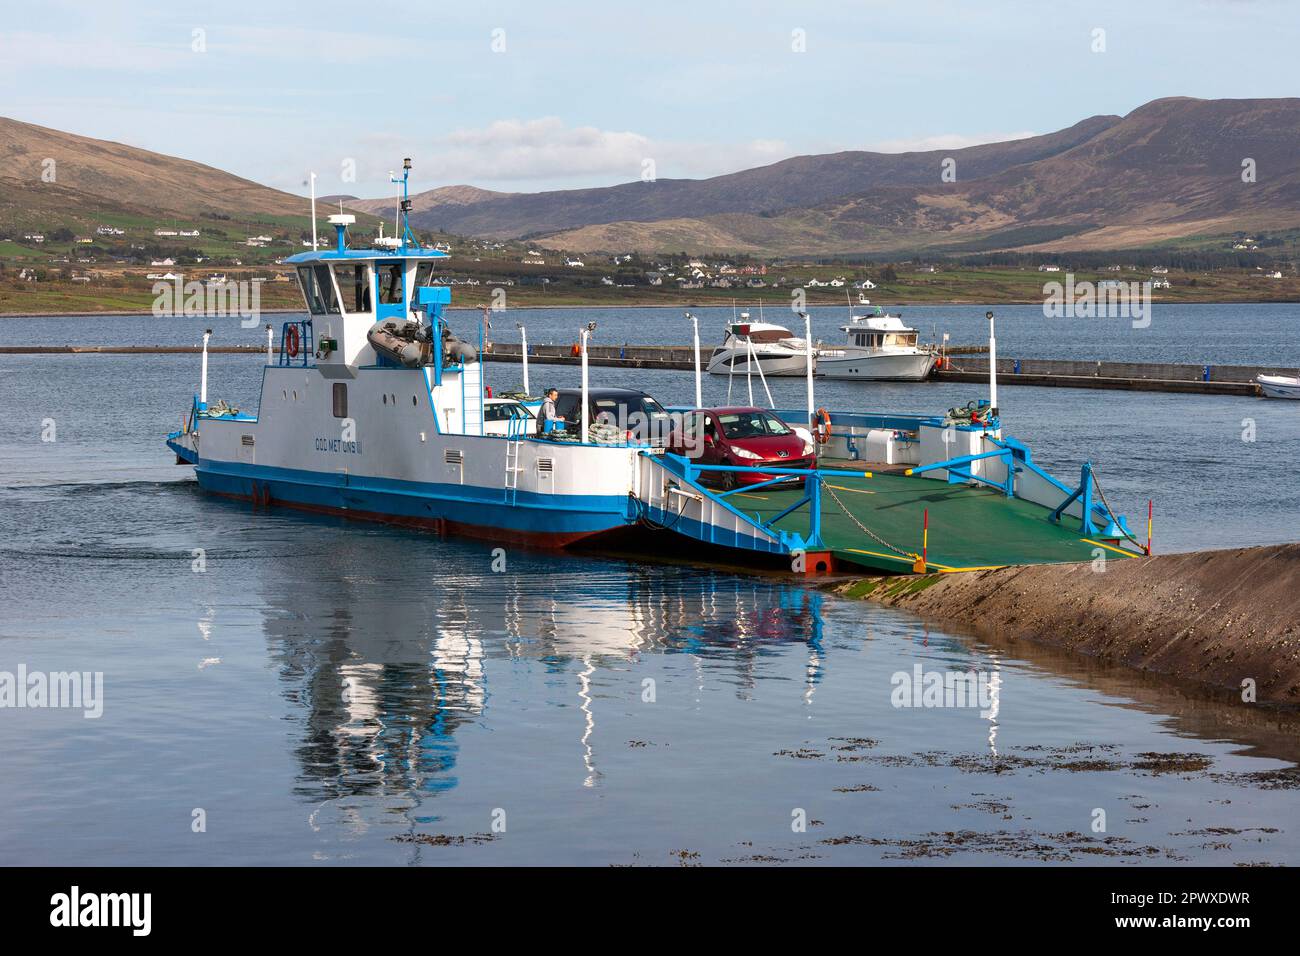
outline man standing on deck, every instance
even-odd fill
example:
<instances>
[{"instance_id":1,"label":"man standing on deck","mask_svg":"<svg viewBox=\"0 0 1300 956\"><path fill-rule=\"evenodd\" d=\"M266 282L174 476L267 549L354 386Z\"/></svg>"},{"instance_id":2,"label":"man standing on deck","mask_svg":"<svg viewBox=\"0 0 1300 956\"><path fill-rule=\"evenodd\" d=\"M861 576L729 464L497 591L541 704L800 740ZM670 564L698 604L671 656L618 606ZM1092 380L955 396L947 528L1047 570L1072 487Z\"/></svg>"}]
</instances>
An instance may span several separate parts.
<instances>
[{"instance_id":1,"label":"man standing on deck","mask_svg":"<svg viewBox=\"0 0 1300 956\"><path fill-rule=\"evenodd\" d=\"M544 400L538 418L538 436L544 435L551 429L547 422L560 421L557 411L556 402L558 395L558 389L551 387L544 392Z\"/></svg>"}]
</instances>

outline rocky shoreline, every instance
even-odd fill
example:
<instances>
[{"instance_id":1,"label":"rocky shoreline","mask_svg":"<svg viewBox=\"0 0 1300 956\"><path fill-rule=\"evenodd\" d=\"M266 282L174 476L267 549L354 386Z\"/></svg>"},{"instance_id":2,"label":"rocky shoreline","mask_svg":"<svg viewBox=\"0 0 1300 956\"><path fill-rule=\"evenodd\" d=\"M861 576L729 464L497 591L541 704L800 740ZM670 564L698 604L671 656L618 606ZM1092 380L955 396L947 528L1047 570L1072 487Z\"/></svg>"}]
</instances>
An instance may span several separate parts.
<instances>
[{"instance_id":1,"label":"rocky shoreline","mask_svg":"<svg viewBox=\"0 0 1300 956\"><path fill-rule=\"evenodd\" d=\"M958 624L979 634L1024 640L1070 650L1109 662L1231 693L1246 705L1263 704L1300 709L1300 543L1261 547L1153 556L1145 559L1107 562L1101 572L1089 564L1017 566L984 571L921 576L855 579L827 585L837 593L903 609L939 623Z\"/></svg>"}]
</instances>

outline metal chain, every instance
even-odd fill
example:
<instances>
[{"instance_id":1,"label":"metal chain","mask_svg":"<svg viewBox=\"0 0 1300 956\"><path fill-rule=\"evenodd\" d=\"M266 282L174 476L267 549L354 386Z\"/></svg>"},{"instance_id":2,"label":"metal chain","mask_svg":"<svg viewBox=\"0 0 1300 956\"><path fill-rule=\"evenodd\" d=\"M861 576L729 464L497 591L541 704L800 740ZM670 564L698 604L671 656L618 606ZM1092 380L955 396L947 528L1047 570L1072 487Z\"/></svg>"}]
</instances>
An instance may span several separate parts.
<instances>
[{"instance_id":1,"label":"metal chain","mask_svg":"<svg viewBox=\"0 0 1300 956\"><path fill-rule=\"evenodd\" d=\"M822 485L830 496L839 506L843 512L859 529L881 545L898 554L915 559L919 559L921 555L906 551L896 547L885 540L868 528L852 514L844 503L835 493L829 483L823 481Z\"/></svg>"}]
</instances>

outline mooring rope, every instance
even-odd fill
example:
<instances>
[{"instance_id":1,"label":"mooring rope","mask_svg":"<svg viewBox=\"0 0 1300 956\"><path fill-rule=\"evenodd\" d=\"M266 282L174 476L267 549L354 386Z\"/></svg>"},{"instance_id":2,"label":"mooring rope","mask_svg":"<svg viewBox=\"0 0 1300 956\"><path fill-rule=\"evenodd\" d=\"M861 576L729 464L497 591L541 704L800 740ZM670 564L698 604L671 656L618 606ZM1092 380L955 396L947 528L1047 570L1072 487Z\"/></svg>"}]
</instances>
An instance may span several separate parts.
<instances>
[{"instance_id":1,"label":"mooring rope","mask_svg":"<svg viewBox=\"0 0 1300 956\"><path fill-rule=\"evenodd\" d=\"M875 533L861 522L847 507L844 503L835 493L830 483L822 482L823 486L831 497L839 506L845 515L863 532L879 544L900 555L913 559L919 560L922 555L912 552L908 552L893 545Z\"/></svg>"},{"instance_id":2,"label":"mooring rope","mask_svg":"<svg viewBox=\"0 0 1300 956\"><path fill-rule=\"evenodd\" d=\"M1092 480L1100 498L1114 524L1120 530L1124 537L1140 548L1145 552L1145 546L1131 535L1118 520L1116 514L1107 501L1101 486L1094 471L1092 474Z\"/></svg>"},{"instance_id":3,"label":"mooring rope","mask_svg":"<svg viewBox=\"0 0 1300 956\"><path fill-rule=\"evenodd\" d=\"M680 508L671 523L663 524L656 522L648 516L649 503L634 498L637 503L639 520L652 530L670 530L674 528L683 515L689 500L686 496L682 495L682 503ZM664 510L671 514L669 508Z\"/></svg>"}]
</instances>

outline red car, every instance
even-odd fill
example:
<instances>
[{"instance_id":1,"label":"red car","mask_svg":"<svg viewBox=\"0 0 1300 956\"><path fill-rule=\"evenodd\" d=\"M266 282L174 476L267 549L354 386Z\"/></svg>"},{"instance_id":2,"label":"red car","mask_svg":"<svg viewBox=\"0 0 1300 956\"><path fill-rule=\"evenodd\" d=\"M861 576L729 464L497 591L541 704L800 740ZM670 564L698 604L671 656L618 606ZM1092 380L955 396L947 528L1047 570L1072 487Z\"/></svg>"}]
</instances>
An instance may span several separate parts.
<instances>
[{"instance_id":1,"label":"red car","mask_svg":"<svg viewBox=\"0 0 1300 956\"><path fill-rule=\"evenodd\" d=\"M672 435L667 449L688 458L694 463L749 467L816 468L816 451L814 445L771 412L756 407L728 407L695 410L684 415L681 429ZM741 484L753 484L779 477L759 471L754 473L728 472L705 473L704 478L729 489Z\"/></svg>"}]
</instances>

